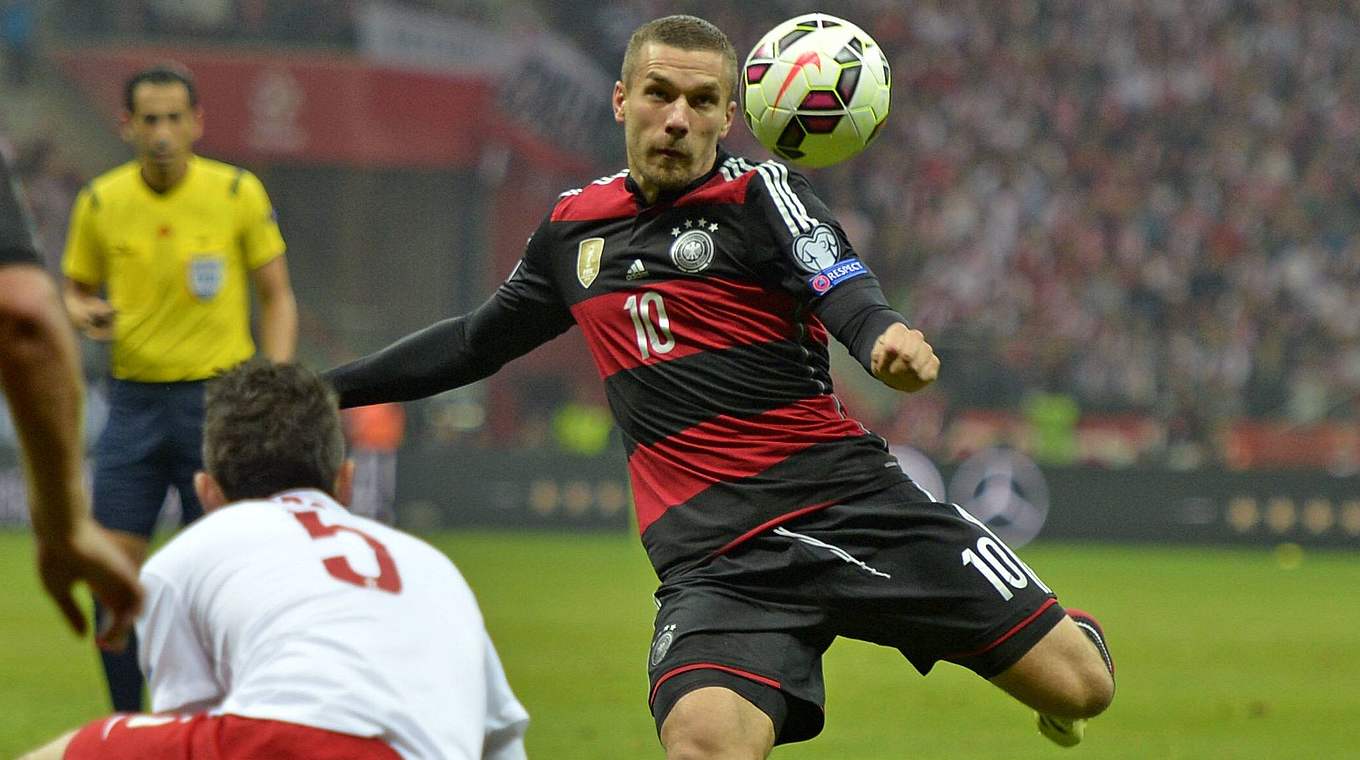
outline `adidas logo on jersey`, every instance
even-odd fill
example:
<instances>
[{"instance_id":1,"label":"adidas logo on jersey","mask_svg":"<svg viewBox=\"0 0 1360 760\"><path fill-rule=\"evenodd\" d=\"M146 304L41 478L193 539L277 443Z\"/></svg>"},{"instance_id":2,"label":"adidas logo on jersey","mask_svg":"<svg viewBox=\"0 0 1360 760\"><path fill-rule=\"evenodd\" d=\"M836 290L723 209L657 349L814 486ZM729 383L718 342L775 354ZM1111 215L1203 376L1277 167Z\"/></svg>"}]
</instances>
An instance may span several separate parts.
<instances>
[{"instance_id":1,"label":"adidas logo on jersey","mask_svg":"<svg viewBox=\"0 0 1360 760\"><path fill-rule=\"evenodd\" d=\"M630 281L646 277L648 273L640 259L635 259L626 272L626 279Z\"/></svg>"}]
</instances>

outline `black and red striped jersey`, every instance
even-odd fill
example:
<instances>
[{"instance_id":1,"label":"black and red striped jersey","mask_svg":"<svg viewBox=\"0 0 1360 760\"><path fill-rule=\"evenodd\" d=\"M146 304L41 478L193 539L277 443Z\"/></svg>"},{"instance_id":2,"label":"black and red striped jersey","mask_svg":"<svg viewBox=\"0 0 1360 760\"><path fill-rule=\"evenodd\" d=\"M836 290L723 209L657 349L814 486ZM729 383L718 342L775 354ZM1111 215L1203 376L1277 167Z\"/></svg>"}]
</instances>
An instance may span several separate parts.
<instances>
[{"instance_id":1,"label":"black and red striped jersey","mask_svg":"<svg viewBox=\"0 0 1360 760\"><path fill-rule=\"evenodd\" d=\"M624 441L639 528L650 557L662 577L794 516L890 485L904 478L883 442L848 415L832 391L827 329L818 315L841 299L860 304L857 327L876 325L869 342L898 317L883 304L876 280L854 252L836 221L802 178L775 161L756 165L720 152L713 171L681 192L646 205L625 172L563 194L528 244L524 258L503 288L518 311L529 306L554 330L577 324L584 334Z\"/></svg>"},{"instance_id":2,"label":"black and red striped jersey","mask_svg":"<svg viewBox=\"0 0 1360 760\"><path fill-rule=\"evenodd\" d=\"M683 571L784 520L906 480L884 442L850 416L833 393L827 340L834 334L867 368L873 341L901 316L887 306L877 280L851 247L842 229L802 176L773 161L755 164L719 151L713 170L684 188L647 204L625 171L563 194L529 241L520 264L485 304L467 315L439 323L367 358L326 373L347 406L417 398L487 377L502 365L578 324L584 334L624 441L642 543L661 578Z\"/></svg>"}]
</instances>

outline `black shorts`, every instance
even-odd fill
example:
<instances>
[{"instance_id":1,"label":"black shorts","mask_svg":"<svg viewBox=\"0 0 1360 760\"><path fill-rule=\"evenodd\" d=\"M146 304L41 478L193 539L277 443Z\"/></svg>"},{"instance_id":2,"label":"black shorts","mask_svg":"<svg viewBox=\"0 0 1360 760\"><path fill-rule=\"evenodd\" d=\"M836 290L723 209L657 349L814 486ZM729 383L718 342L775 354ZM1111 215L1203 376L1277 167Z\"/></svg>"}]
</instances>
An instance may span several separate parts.
<instances>
[{"instance_id":1,"label":"black shorts","mask_svg":"<svg viewBox=\"0 0 1360 760\"><path fill-rule=\"evenodd\" d=\"M778 744L810 739L822 731L824 696L821 656L838 635L896 648L924 675L940 660L957 663L989 679L1013 665L1065 615L1052 592L986 527L955 505L934 502L908 482L869 497L803 516L758 535L691 572L664 582L657 592L658 610L649 658L650 702L658 731L675 702L688 691L711 685L733 689L772 717Z\"/></svg>"},{"instance_id":2,"label":"black shorts","mask_svg":"<svg viewBox=\"0 0 1360 760\"><path fill-rule=\"evenodd\" d=\"M204 382L144 383L113 379L109 387L109 418L94 451L93 512L97 522L107 528L150 538L170 486L179 492L183 525L203 515L192 484L194 473L202 468L202 439Z\"/></svg>"}]
</instances>

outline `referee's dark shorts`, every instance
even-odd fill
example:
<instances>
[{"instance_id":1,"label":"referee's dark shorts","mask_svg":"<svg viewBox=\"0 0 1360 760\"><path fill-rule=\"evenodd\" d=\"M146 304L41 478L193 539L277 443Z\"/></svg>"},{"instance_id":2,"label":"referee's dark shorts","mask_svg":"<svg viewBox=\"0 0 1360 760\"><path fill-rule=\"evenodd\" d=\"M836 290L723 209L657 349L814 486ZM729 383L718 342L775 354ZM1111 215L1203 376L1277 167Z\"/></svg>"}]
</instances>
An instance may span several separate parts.
<instances>
[{"instance_id":1,"label":"referee's dark shorts","mask_svg":"<svg viewBox=\"0 0 1360 760\"><path fill-rule=\"evenodd\" d=\"M109 419L95 447L93 510L96 520L106 528L150 538L170 485L179 492L184 525L203 515L193 487L193 476L202 466L203 399L206 381L151 383L112 379L109 386Z\"/></svg>"}]
</instances>

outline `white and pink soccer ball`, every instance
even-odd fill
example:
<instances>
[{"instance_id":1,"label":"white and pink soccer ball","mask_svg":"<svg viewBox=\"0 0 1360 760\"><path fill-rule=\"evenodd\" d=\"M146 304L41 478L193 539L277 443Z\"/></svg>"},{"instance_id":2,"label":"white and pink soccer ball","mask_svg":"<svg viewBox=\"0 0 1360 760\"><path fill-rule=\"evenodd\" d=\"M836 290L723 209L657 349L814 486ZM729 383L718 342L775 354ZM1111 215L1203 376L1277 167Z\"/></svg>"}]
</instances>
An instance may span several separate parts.
<instances>
[{"instance_id":1,"label":"white and pink soccer ball","mask_svg":"<svg viewBox=\"0 0 1360 760\"><path fill-rule=\"evenodd\" d=\"M890 69L882 49L866 32L848 21L822 13L812 13L786 20L762 37L746 59L742 73L745 121L758 141L777 156L804 167L823 167L843 161L859 153L875 138L889 113Z\"/></svg>"}]
</instances>

